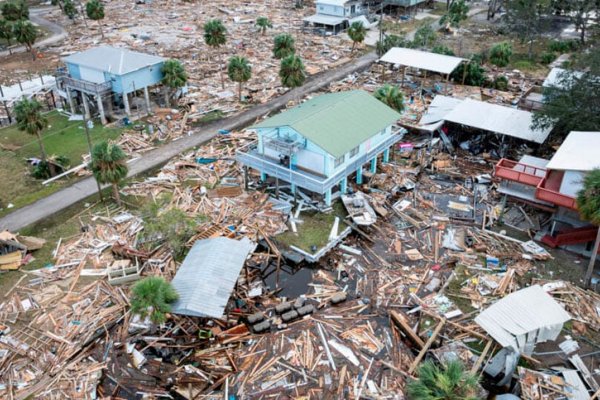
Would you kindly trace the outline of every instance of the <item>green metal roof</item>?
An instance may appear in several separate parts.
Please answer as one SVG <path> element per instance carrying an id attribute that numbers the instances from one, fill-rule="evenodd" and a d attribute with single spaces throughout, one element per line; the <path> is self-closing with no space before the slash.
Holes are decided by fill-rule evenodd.
<path id="1" fill-rule="evenodd" d="M 251 127 L 254 128 L 274 128 L 284 126 L 289 126 L 327 152 L 337 158 L 343 155 L 398 120 L 401 115 L 366 92 L 359 90 L 326 94 L 313 98 L 294 108 L 284 111 Z"/>

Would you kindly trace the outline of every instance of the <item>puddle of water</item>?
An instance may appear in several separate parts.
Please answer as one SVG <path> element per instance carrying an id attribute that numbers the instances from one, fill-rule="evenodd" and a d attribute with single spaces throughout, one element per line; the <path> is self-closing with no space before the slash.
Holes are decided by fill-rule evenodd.
<path id="1" fill-rule="evenodd" d="M 313 268 L 310 267 L 310 264 L 302 264 L 302 266 L 294 269 L 286 265 L 282 265 L 279 274 L 279 287 L 281 290 L 277 293 L 278 297 L 286 297 L 292 299 L 296 298 L 301 295 L 308 293 L 311 288 L 308 284 L 312 282 Z M 276 285 L 276 276 L 275 265 L 271 264 L 265 271 L 264 275 L 267 275 L 264 279 L 265 283 L 272 289 L 275 289 Z"/>

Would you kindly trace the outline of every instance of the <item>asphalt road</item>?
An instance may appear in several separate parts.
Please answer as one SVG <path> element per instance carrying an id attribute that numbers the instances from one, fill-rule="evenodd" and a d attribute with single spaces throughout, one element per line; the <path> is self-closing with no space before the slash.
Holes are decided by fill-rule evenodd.
<path id="1" fill-rule="evenodd" d="M 51 32 L 51 35 L 38 42 L 34 43 L 34 48 L 42 48 L 59 42 L 65 39 L 69 33 L 61 26 L 45 19 L 41 16 L 49 12 L 54 11 L 55 7 L 50 8 L 30 9 L 30 20 L 34 23 L 45 28 Z M 8 50 L 0 51 L 0 56 L 7 56 L 11 54 L 28 51 L 25 46 L 20 46 L 18 47 L 12 48 L 10 52 Z"/>
<path id="2" fill-rule="evenodd" d="M 128 177 L 132 177 L 163 165 L 169 160 L 179 154 L 202 144 L 214 137 L 221 130 L 235 130 L 248 126 L 267 113 L 272 113 L 284 107 L 290 100 L 294 100 L 325 87 L 330 83 L 343 79 L 347 75 L 366 68 L 377 59 L 376 53 L 371 52 L 341 67 L 318 74 L 309 78 L 303 86 L 288 92 L 264 104 L 256 106 L 238 115 L 212 123 L 196 131 L 191 135 L 169 143 L 147 153 L 142 157 L 130 163 Z M 83 200 L 97 192 L 97 186 L 93 177 L 89 177 L 20 209 L 13 212 L 0 219 L 0 230 L 7 229 L 14 232 L 20 229 L 51 216 Z"/>

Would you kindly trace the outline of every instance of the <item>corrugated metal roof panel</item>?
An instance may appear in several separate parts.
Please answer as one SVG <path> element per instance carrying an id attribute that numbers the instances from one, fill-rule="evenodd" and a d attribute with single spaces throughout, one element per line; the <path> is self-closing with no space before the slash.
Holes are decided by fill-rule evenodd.
<path id="1" fill-rule="evenodd" d="M 423 51 L 412 49 L 395 47 L 390 50 L 380 58 L 380 61 L 420 69 L 439 73 L 447 75 L 453 72 L 464 59 L 462 58 Z"/>
<path id="2" fill-rule="evenodd" d="M 179 296 L 179 300 L 172 306 L 172 313 L 202 317 L 221 318 L 227 305 L 228 301 L 248 254 L 254 250 L 256 246 L 253 242 L 246 238 L 239 240 L 217 237 L 196 242 L 180 267 L 172 283 Z"/>
<path id="3" fill-rule="evenodd" d="M 532 129 L 532 113 L 514 108 L 469 99 L 465 99 L 462 103 L 459 104 L 445 116 L 445 120 L 479 129 L 504 135 L 510 136 L 537 143 L 543 143 L 548 136 L 552 128 L 536 130 Z"/>
<path id="4" fill-rule="evenodd" d="M 530 354 L 535 343 L 556 339 L 564 323 L 571 319 L 570 315 L 549 295 L 538 285 L 522 289 L 507 296 L 493 304 L 477 316 L 474 321 L 504 347 L 510 347 L 517 351 Z"/>

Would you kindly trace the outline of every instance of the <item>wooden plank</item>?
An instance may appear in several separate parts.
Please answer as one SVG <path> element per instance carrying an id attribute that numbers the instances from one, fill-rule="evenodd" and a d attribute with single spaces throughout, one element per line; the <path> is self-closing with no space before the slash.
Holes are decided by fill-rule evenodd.
<path id="1" fill-rule="evenodd" d="M 445 324 L 447 320 L 442 319 L 433 332 L 429 339 L 411 365 L 408 372 L 411 375 L 415 370 L 431 346 L 435 341 L 438 335 Z"/>
<path id="2" fill-rule="evenodd" d="M 415 333 L 408 323 L 405 316 L 399 312 L 391 310 L 390 315 L 392 319 L 407 337 L 421 349 L 425 346 L 425 342 Z"/>

